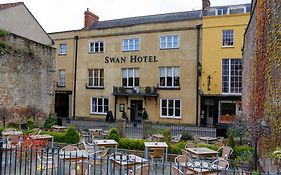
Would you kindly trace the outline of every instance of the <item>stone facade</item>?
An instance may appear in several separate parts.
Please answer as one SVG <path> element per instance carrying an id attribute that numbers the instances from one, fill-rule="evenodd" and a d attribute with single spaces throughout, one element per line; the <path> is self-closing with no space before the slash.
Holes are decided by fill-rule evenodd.
<path id="1" fill-rule="evenodd" d="M 5 107 L 14 113 L 14 117 L 6 120 L 6 122 L 18 122 L 23 119 L 21 114 L 28 106 L 32 106 L 40 110 L 42 113 L 47 114 L 53 112 L 54 102 L 54 89 L 55 67 L 55 49 L 49 46 L 44 45 L 13 34 L 9 34 L 4 36 L 0 36 L 0 105 Z"/>

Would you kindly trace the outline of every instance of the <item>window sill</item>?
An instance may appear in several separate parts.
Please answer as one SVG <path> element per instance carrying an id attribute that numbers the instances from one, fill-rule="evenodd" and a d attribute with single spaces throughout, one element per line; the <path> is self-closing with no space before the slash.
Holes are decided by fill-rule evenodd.
<path id="1" fill-rule="evenodd" d="M 157 87 L 158 90 L 181 90 L 181 88 L 179 87 Z"/>
<path id="2" fill-rule="evenodd" d="M 104 89 L 104 86 L 99 86 L 101 87 L 95 86 L 87 86 L 86 84 L 86 89 Z"/>
<path id="3" fill-rule="evenodd" d="M 126 50 L 128 51 L 122 50 L 122 52 L 138 52 L 140 50 Z"/>
<path id="4" fill-rule="evenodd" d="M 160 116 L 161 119 L 176 119 L 181 120 L 183 118 L 179 117 L 167 116 Z"/>
<path id="5" fill-rule="evenodd" d="M 179 48 L 180 47 L 176 48 L 160 48 L 160 50 L 178 50 Z"/>
<path id="6" fill-rule="evenodd" d="M 90 113 L 90 115 L 107 115 L 107 113 Z"/>
<path id="7" fill-rule="evenodd" d="M 57 85 L 58 88 L 65 88 L 67 86 L 63 85 Z"/>
<path id="8" fill-rule="evenodd" d="M 222 95 L 226 95 L 235 96 L 241 96 L 243 94 L 241 93 L 222 93 Z"/>
<path id="9" fill-rule="evenodd" d="M 66 56 L 68 54 L 64 53 L 59 53 L 58 56 Z"/>
<path id="10" fill-rule="evenodd" d="M 89 54 L 103 54 L 105 52 L 89 52 Z"/>
<path id="11" fill-rule="evenodd" d="M 222 48 L 234 48 L 234 45 L 230 46 L 222 46 Z"/>

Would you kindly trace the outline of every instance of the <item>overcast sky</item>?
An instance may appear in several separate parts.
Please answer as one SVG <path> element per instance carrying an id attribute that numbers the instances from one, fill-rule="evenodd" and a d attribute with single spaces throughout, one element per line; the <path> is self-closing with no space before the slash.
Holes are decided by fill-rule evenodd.
<path id="1" fill-rule="evenodd" d="M 83 27 L 84 21 L 84 11 L 88 8 L 94 13 L 99 16 L 100 20 L 106 20 L 122 18 L 128 17 L 148 15 L 175 12 L 194 10 L 201 9 L 202 0 L 0 0 L 0 4 L 7 3 L 23 1 L 27 7 L 47 32 L 53 32 L 69 30 L 80 29 Z M 246 3 L 250 3 L 251 0 L 210 0 L 212 6 L 236 4 Z"/>

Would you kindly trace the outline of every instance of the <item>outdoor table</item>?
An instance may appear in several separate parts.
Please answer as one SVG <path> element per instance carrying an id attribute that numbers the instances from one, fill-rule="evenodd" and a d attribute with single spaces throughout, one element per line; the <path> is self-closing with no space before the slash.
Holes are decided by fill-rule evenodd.
<path id="1" fill-rule="evenodd" d="M 23 132 L 22 131 L 11 131 L 7 132 L 2 132 L 2 136 L 6 137 L 8 136 L 21 135 L 19 136 L 23 135 Z"/>
<path id="2" fill-rule="evenodd" d="M 213 137 L 198 137 L 198 139 L 203 141 L 207 143 L 208 144 L 212 142 L 217 141 L 217 138 Z"/>
<path id="3" fill-rule="evenodd" d="M 97 129 L 88 129 L 90 133 L 91 132 L 98 131 L 98 132 L 102 132 L 104 130 L 101 128 Z"/>
<path id="4" fill-rule="evenodd" d="M 93 143 L 98 146 L 111 147 L 115 147 L 115 152 L 117 152 L 117 144 L 118 144 L 115 140 L 111 139 L 107 140 L 93 140 Z"/>
<path id="5" fill-rule="evenodd" d="M 54 141 L 54 137 L 50 135 L 46 135 L 48 134 L 44 135 L 30 135 L 30 138 L 33 140 L 50 140 L 51 138 L 52 144 L 51 143 L 52 147 L 53 149 Z"/>
<path id="6" fill-rule="evenodd" d="M 192 171 L 196 174 L 205 175 L 207 175 L 211 173 L 215 173 L 219 171 L 221 170 L 219 170 L 213 169 L 212 166 L 209 165 L 209 162 L 200 161 L 197 161 L 193 162 L 193 164 L 189 164 L 186 168 L 187 168 Z"/>
<path id="7" fill-rule="evenodd" d="M 195 155 L 199 158 L 205 158 L 207 156 L 217 156 L 218 152 L 210 149 L 208 148 L 186 148 L 186 152 L 187 150 L 190 154 L 191 152 L 191 155 Z"/>
<path id="8" fill-rule="evenodd" d="M 122 171 L 123 173 L 125 166 L 127 169 L 131 169 L 135 166 L 138 165 L 147 164 L 148 162 L 148 160 L 141 157 L 137 156 L 133 154 L 128 154 L 130 155 L 122 155 L 122 157 L 120 156 L 119 155 L 114 158 L 116 159 L 112 159 L 113 163 L 119 166 L 121 166 L 121 174 L 123 174 Z"/>
<path id="9" fill-rule="evenodd" d="M 82 162 L 87 160 L 89 155 L 87 151 L 85 150 L 78 150 L 76 151 L 60 151 L 59 154 L 59 167 L 58 174 L 60 175 L 64 175 L 65 173 L 65 162 L 69 162 L 69 163 L 73 162 L 73 164 L 77 164 L 77 162 L 82 161 Z"/>
<path id="10" fill-rule="evenodd" d="M 145 159 L 147 159 L 148 155 L 148 149 L 155 148 L 161 148 L 165 149 L 165 162 L 167 161 L 168 151 L 168 145 L 164 142 L 144 142 L 145 146 Z"/>
<path id="11" fill-rule="evenodd" d="M 52 128 L 54 131 L 59 132 L 64 132 L 68 127 L 67 126 L 63 126 L 53 125 Z"/>
<path id="12" fill-rule="evenodd" d="M 163 139 L 165 137 L 161 134 L 153 134 L 152 137 L 157 139 L 159 141 Z"/>

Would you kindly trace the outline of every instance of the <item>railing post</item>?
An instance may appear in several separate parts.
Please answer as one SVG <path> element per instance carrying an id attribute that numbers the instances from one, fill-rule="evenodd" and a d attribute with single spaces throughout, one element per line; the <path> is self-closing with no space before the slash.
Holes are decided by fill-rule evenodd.
<path id="1" fill-rule="evenodd" d="M 147 138 L 149 133 L 150 131 L 151 133 L 152 127 L 152 122 L 148 120 L 144 120 L 143 123 L 143 138 Z"/>
<path id="2" fill-rule="evenodd" d="M 2 156 L 3 150 L 3 138 L 0 138 L 0 164 L 1 162 L 0 169 L 0 175 L 2 174 L 2 162 L 3 154 Z"/>
<path id="3" fill-rule="evenodd" d="M 121 137 L 126 137 L 126 120 L 122 118 L 121 118 L 117 120 L 118 127 L 120 134 Z"/>

